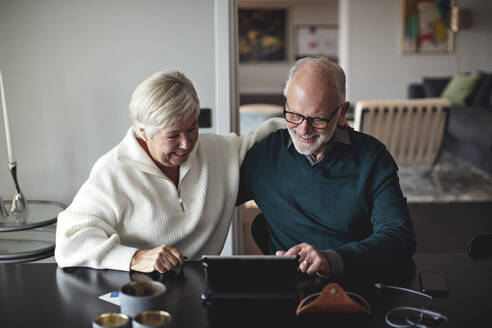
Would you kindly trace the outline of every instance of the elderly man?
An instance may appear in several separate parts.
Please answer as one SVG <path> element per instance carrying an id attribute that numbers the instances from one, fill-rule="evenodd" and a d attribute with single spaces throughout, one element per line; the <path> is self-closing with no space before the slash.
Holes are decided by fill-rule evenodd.
<path id="1" fill-rule="evenodd" d="M 391 265 L 409 260 L 416 248 L 415 236 L 405 199 L 400 188 L 396 164 L 383 144 L 374 138 L 342 126 L 350 103 L 345 100 L 345 74 L 339 66 L 323 57 L 309 57 L 297 61 L 290 71 L 284 91 L 286 99 L 284 113 L 288 128 L 272 133 L 249 151 L 242 165 L 239 202 L 254 199 L 262 211 L 266 221 L 267 240 L 266 251 L 272 254 L 300 255 L 300 270 L 305 273 L 329 276 L 376 274 L 388 269 Z"/>

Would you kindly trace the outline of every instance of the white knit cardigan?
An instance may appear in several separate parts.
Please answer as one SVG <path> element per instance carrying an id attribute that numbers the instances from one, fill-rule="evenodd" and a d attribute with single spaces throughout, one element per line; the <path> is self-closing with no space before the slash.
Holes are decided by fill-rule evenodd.
<path id="1" fill-rule="evenodd" d="M 188 258 L 195 259 L 204 254 L 219 254 L 223 248 L 238 194 L 240 164 L 249 148 L 270 133 L 286 125 L 281 119 L 271 119 L 244 137 L 209 134 L 200 134 L 198 142 L 186 161 L 180 167 L 179 183 L 178 188 L 161 171 L 138 143 L 134 132 L 131 127 L 122 142 L 98 160 L 95 164 L 88 179 L 77 193 L 71 205 L 58 216 L 56 236 L 55 258 L 60 267 L 77 266 L 123 270 L 129 271 L 132 257 L 138 249 L 150 249 L 165 244 L 176 248 Z"/>

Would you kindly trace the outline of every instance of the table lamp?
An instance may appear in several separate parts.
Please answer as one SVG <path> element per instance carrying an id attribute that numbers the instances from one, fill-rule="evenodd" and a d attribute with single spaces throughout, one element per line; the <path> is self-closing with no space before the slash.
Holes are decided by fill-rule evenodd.
<path id="1" fill-rule="evenodd" d="M 11 140 L 10 129 L 6 104 L 6 100 L 3 83 L 3 77 L 0 69 L 0 89 L 2 106 L 6 137 L 7 146 L 8 154 L 8 164 L 16 189 L 16 193 L 13 198 L 11 205 L 10 212 L 17 220 L 19 224 L 24 224 L 26 220 L 27 216 L 27 203 L 20 189 L 17 178 L 17 163 L 14 157 L 13 149 Z M 7 211 L 3 207 L 3 200 L 1 205 L 2 209 L 0 209 L 2 218 L 6 218 L 4 212 Z"/>

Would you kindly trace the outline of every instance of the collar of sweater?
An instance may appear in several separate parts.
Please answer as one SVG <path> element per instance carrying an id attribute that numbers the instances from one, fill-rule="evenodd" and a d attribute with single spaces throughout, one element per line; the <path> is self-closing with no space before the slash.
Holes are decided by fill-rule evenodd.
<path id="1" fill-rule="evenodd" d="M 133 168 L 149 174 L 164 178 L 169 179 L 157 166 L 152 159 L 139 144 L 136 136 L 132 127 L 130 127 L 126 135 L 120 144 L 117 146 L 116 159 L 121 165 Z M 197 150 L 199 146 L 199 140 L 198 138 L 196 145 L 186 161 L 180 166 L 180 182 L 187 174 L 195 160 Z"/>

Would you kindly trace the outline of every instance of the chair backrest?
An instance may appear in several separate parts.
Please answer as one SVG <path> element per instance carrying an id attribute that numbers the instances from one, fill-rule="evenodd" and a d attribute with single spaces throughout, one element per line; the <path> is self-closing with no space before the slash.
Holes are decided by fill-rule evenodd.
<path id="1" fill-rule="evenodd" d="M 259 104 L 251 104 L 241 105 L 239 109 L 240 113 L 249 113 L 260 114 L 276 116 L 281 116 L 283 112 L 283 107 L 279 105 L 258 103 Z"/>
<path id="2" fill-rule="evenodd" d="M 449 100 L 442 98 L 426 98 L 422 99 L 400 100 L 370 100 L 357 102 L 355 112 L 354 129 L 373 136 L 383 142 L 398 164 L 403 165 L 417 164 L 428 165 L 434 165 L 438 158 L 447 126 L 450 104 Z"/>
<path id="3" fill-rule="evenodd" d="M 243 135 L 250 131 L 254 130 L 263 122 L 271 118 L 276 117 L 281 117 L 283 112 L 283 107 L 278 105 L 270 104 L 249 104 L 245 105 L 241 105 L 239 110 L 240 112 L 240 133 Z"/>

